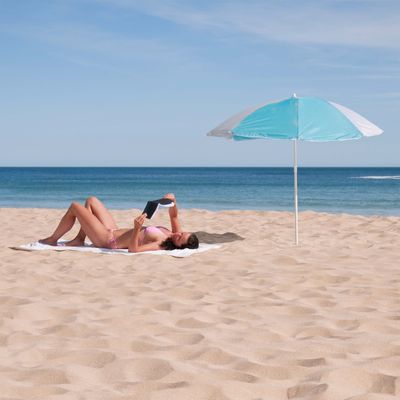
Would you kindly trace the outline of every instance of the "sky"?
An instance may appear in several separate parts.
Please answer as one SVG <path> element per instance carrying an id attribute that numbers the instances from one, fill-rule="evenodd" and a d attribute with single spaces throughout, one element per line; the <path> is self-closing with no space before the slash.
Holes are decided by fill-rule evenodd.
<path id="1" fill-rule="evenodd" d="M 299 143 L 299 166 L 400 166 L 400 133 L 397 120 L 400 114 L 400 0 L 223 0 L 219 1 L 163 0 L 0 0 L 0 139 L 0 166 L 292 166 L 292 147 L 289 141 L 258 140 L 239 142 L 205 136 L 207 132 L 238 111 L 267 101 L 283 99 L 292 95 L 320 97 L 343 105 L 356 111 L 384 130 L 381 136 L 353 141 L 324 143 Z"/>

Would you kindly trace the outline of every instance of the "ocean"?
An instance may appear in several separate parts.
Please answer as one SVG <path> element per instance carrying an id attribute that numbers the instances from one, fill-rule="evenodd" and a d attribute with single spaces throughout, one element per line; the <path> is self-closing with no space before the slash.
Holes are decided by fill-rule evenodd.
<path id="1" fill-rule="evenodd" d="M 55 168 L 1 167 L 0 172 L 0 207 L 47 208 L 67 208 L 72 201 L 83 202 L 87 196 L 98 196 L 110 209 L 120 209 L 143 208 L 147 200 L 158 198 L 169 192 L 174 192 L 181 208 L 202 208 L 212 210 L 247 209 L 262 210 L 293 210 L 293 168 L 142 168 L 138 167 L 114 168 L 83 168 L 79 167 L 63 168 Z M 299 194 L 299 211 L 309 210 L 338 213 L 342 212 L 365 215 L 400 215 L 400 168 L 298 168 Z"/>

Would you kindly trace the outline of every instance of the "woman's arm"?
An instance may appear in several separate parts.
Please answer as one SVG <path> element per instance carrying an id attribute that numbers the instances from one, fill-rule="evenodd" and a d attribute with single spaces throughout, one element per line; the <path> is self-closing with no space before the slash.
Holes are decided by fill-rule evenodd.
<path id="1" fill-rule="evenodd" d="M 141 229 L 142 226 L 146 217 L 146 213 L 144 213 L 136 218 L 135 217 L 134 223 L 134 227 L 131 238 L 129 243 L 128 250 L 130 252 L 137 252 L 139 248 L 139 237 Z"/>
<path id="2" fill-rule="evenodd" d="M 161 250 L 160 245 L 155 242 L 151 243 L 145 244 L 144 245 L 140 245 L 134 250 L 128 249 L 128 252 L 132 252 L 137 253 L 141 252 L 150 251 Z"/>
<path id="3" fill-rule="evenodd" d="M 155 243 L 150 243 L 142 245 L 139 245 L 139 237 L 141 229 L 142 226 L 146 217 L 146 214 L 142 214 L 134 220 L 134 227 L 128 249 L 128 252 L 132 252 L 136 253 L 140 252 L 156 250 L 159 250 L 160 248 L 159 244 Z"/>
<path id="4" fill-rule="evenodd" d="M 171 229 L 173 233 L 179 232 L 183 232 L 182 231 L 178 217 L 178 211 L 176 199 L 173 193 L 168 193 L 163 197 L 171 200 L 174 202 L 174 206 L 169 208 L 169 213 L 171 225 Z"/>

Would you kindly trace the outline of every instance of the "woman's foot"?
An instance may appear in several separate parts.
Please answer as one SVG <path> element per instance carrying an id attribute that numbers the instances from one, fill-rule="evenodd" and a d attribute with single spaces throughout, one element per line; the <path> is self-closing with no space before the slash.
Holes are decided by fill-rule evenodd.
<path id="1" fill-rule="evenodd" d="M 54 238 L 50 236 L 50 237 L 43 239 L 39 240 L 39 243 L 53 246 L 57 246 L 57 240 L 54 240 Z"/>
<path id="2" fill-rule="evenodd" d="M 75 238 L 71 240 L 64 243 L 65 246 L 72 246 L 77 247 L 84 246 L 84 240 L 79 239 Z"/>

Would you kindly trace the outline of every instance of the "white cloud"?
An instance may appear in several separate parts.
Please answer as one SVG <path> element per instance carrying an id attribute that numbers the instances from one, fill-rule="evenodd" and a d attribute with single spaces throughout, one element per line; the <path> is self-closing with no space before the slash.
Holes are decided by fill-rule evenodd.
<path id="1" fill-rule="evenodd" d="M 204 60 L 200 60 L 190 46 L 174 43 L 162 37 L 153 37 L 149 38 L 137 35 L 119 33 L 102 26 L 96 26 L 85 24 L 64 22 L 62 23 L 49 23 L 44 25 L 28 24 L 3 24 L 0 28 L 0 32 L 22 38 L 28 41 L 35 41 L 45 44 L 47 53 L 66 62 L 86 68 L 93 68 L 114 71 L 129 70 L 131 74 L 139 63 L 143 65 L 139 67 L 139 71 L 145 64 L 164 71 L 171 67 L 174 71 L 199 71 L 205 64 Z"/>
<path id="2" fill-rule="evenodd" d="M 227 32 L 249 34 L 261 39 L 295 43 L 391 48 L 400 49 L 400 26 L 399 22 L 400 8 L 400 2 L 389 0 L 346 1 L 342 0 L 314 0 L 294 1 L 287 0 L 273 1 L 220 1 L 205 3 L 171 0 L 158 1 L 150 0 L 143 1 L 129 0 L 94 0 L 102 3 L 134 10 L 193 28 L 211 30 L 223 30 Z"/>

